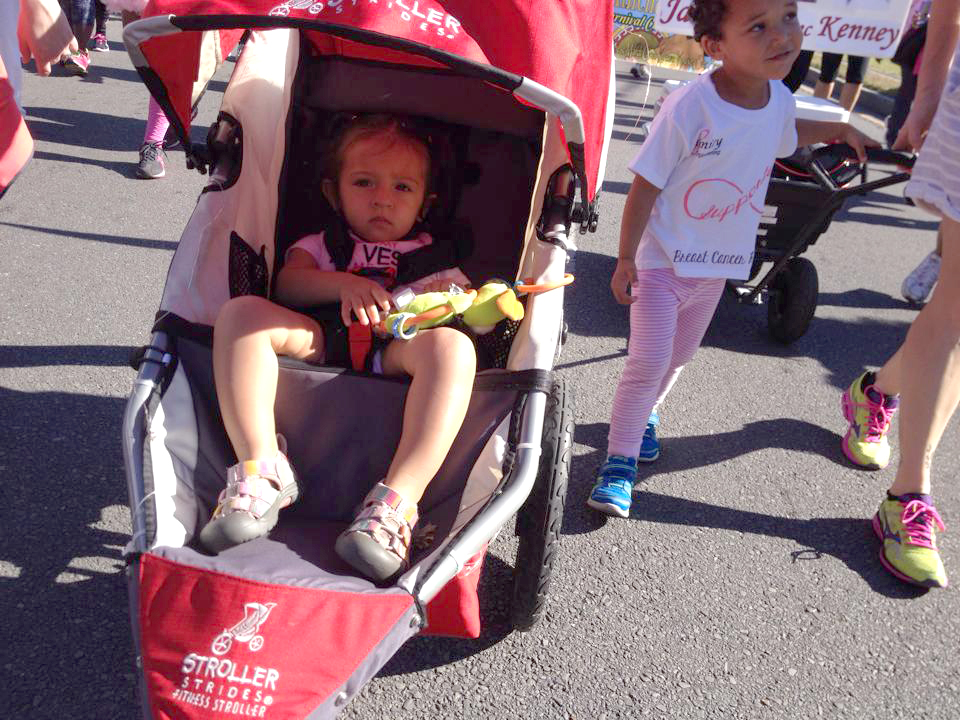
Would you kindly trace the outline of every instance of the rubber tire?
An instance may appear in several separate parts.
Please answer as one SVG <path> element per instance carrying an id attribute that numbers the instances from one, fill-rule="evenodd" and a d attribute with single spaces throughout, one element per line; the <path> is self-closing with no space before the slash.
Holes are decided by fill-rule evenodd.
<path id="1" fill-rule="evenodd" d="M 544 608 L 554 565 L 556 561 L 571 459 L 574 427 L 572 405 L 563 380 L 557 378 L 547 399 L 542 438 L 540 465 L 533 489 L 517 515 L 516 526 L 518 546 L 514 572 L 514 585 L 510 620 L 514 629 L 521 632 L 531 630 L 539 620 Z"/>
<path id="2" fill-rule="evenodd" d="M 770 284 L 771 291 L 768 298 L 768 331 L 774 339 L 784 344 L 790 344 L 805 334 L 815 313 L 818 299 L 818 281 L 817 270 L 812 262 L 802 257 L 795 257 L 790 259 L 784 267 L 772 280 Z"/>

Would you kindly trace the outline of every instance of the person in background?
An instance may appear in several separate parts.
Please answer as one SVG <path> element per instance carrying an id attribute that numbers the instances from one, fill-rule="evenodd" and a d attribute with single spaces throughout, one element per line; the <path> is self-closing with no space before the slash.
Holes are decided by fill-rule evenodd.
<path id="1" fill-rule="evenodd" d="M 942 234 L 938 230 L 936 248 L 928 253 L 921 261 L 905 278 L 901 286 L 901 294 L 909 302 L 915 305 L 920 305 L 924 304 L 938 281 L 941 267 L 943 243 Z"/>
<path id="2" fill-rule="evenodd" d="M 894 100 L 894 106 L 886 122 L 886 144 L 891 148 L 908 114 L 916 92 L 917 79 L 920 69 L 931 0 L 913 0 L 901 37 L 901 41 L 891 61 L 899 66 L 901 74 L 901 83 Z"/>
<path id="3" fill-rule="evenodd" d="M 848 111 L 852 111 L 855 106 L 860 94 L 869 58 L 847 55 L 847 62 L 846 79 L 841 89 L 839 102 L 842 107 Z M 831 98 L 834 87 L 834 81 L 842 59 L 842 55 L 824 52 L 822 58 L 820 76 L 814 90 L 814 96 L 820 98 Z"/>
<path id="4" fill-rule="evenodd" d="M 92 42 L 92 50 L 98 52 L 108 52 L 110 50 L 106 35 L 106 25 L 108 14 L 106 6 L 99 0 L 95 0 L 95 30 Z"/>
<path id="5" fill-rule="evenodd" d="M 23 118 L 20 94 L 22 69 L 20 64 L 34 58 L 38 74 L 45 76 L 50 74 L 51 64 L 79 49 L 60 7 L 54 0 L 0 0 L 0 196 L 1 198 L 28 162 L 33 150 L 33 142 Z"/>
<path id="6" fill-rule="evenodd" d="M 914 0 L 908 13 L 900 44 L 892 59 L 901 69 L 901 84 L 895 97 L 893 110 L 887 119 L 886 144 L 892 147 L 910 110 L 916 91 L 918 78 L 922 62 L 931 0 Z M 905 278 L 901 287 L 901 295 L 912 304 L 922 305 L 928 298 L 939 277 L 942 247 L 942 238 L 938 231 L 936 247 L 924 257 L 921 261 Z"/>
<path id="7" fill-rule="evenodd" d="M 50 76 L 51 66 L 79 49 L 63 11 L 55 0 L 0 0 L 0 56 L 4 63 L 15 102 L 22 108 L 20 96 L 21 80 L 21 63 L 28 63 L 31 59 L 35 60 L 36 72 L 42 76 Z"/>
<path id="8" fill-rule="evenodd" d="M 145 129 L 143 139 L 139 149 L 139 160 L 136 171 L 137 177 L 141 179 L 158 179 L 165 177 L 167 157 L 164 148 L 164 139 L 170 124 L 168 118 L 152 95 L 150 95 Z M 123 27 L 139 19 L 148 0 L 104 0 L 108 11 L 121 12 Z"/>
<path id="9" fill-rule="evenodd" d="M 60 4 L 78 44 L 78 50 L 71 53 L 60 62 L 68 73 L 81 77 L 88 75 L 90 59 L 87 47 L 93 34 L 94 20 L 94 0 L 60 0 Z"/>

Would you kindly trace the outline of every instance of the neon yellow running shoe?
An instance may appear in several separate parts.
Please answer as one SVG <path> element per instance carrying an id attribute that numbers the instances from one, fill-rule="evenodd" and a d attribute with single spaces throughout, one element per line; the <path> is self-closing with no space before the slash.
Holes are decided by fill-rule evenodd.
<path id="1" fill-rule="evenodd" d="M 926 588 L 943 588 L 949 584 L 936 544 L 935 529 L 945 531 L 945 526 L 928 497 L 917 495 L 905 495 L 898 498 L 889 496 L 882 502 L 872 522 L 874 530 L 881 541 L 880 560 L 887 570 L 903 581 Z"/>
<path id="2" fill-rule="evenodd" d="M 887 436 L 891 421 L 899 404 L 899 396 L 884 395 L 871 384 L 862 387 L 866 372 L 856 378 L 842 396 L 842 411 L 850 426 L 842 442 L 843 452 L 853 463 L 867 469 L 876 470 L 884 468 L 889 462 L 891 452 Z"/>

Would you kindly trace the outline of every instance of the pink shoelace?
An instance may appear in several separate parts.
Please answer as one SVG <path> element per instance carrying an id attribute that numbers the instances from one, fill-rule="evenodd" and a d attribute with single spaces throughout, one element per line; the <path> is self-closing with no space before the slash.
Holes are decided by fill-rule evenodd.
<path id="1" fill-rule="evenodd" d="M 866 440 L 870 442 L 879 442 L 883 436 L 888 430 L 896 410 L 896 408 L 888 408 L 881 402 L 876 402 L 867 395 L 867 400 L 866 404 L 868 411 L 868 418 L 867 425 Z"/>
<path id="2" fill-rule="evenodd" d="M 917 546 L 935 549 L 933 531 L 933 525 L 936 524 L 940 531 L 945 531 L 945 525 L 934 507 L 920 500 L 912 500 L 904 506 L 901 518 L 905 532 L 910 543 Z"/>

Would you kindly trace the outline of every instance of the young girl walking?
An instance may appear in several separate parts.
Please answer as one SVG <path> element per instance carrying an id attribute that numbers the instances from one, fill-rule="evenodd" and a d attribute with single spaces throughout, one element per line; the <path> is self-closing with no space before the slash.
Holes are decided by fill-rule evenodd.
<path id="1" fill-rule="evenodd" d="M 795 0 L 694 0 L 689 9 L 696 37 L 706 54 L 723 63 L 667 97 L 652 124 L 650 133 L 630 167 L 635 176 L 627 198 L 621 228 L 619 255 L 610 286 L 618 302 L 630 305 L 630 333 L 627 361 L 613 401 L 607 455 L 587 504 L 603 513 L 628 517 L 638 461 L 654 461 L 659 455 L 655 411 L 699 346 L 721 296 L 726 278 L 747 279 L 752 264 L 754 245 L 774 158 L 791 155 L 798 146 L 835 139 L 849 143 L 863 157 L 865 143 L 874 144 L 847 124 L 796 121 L 794 99 L 782 82 L 799 53 L 802 39 Z"/>
<path id="2" fill-rule="evenodd" d="M 433 199 L 430 186 L 431 158 L 425 135 L 411 123 L 390 115 L 357 116 L 340 132 L 322 190 L 345 227 L 307 236 L 293 244 L 277 277 L 276 298 L 287 306 L 306 308 L 325 303 L 340 303 L 342 325 L 377 326 L 391 307 L 391 293 L 397 291 L 398 258 L 433 243 L 433 237 L 417 228 Z M 226 302 L 215 321 L 213 359 L 217 395 L 225 426 L 239 462 L 227 470 L 227 485 L 210 522 L 200 533 L 200 542 L 214 552 L 266 534 L 276 524 L 278 511 L 298 499 L 298 484 L 276 434 L 274 414 L 279 354 L 310 362 L 331 362 L 330 324 L 256 296 L 241 296 Z M 476 356 L 472 340 L 454 328 L 441 327 L 422 331 L 409 341 L 393 340 L 373 352 L 367 363 L 374 372 L 413 378 L 406 398 L 400 443 L 384 479 L 369 491 L 355 520 L 336 542 L 336 552 L 363 575 L 379 581 L 394 575 L 406 562 L 419 501 L 450 449 L 466 413 L 475 374 Z M 451 283 L 466 286 L 469 281 L 457 267 L 440 268 L 407 284 L 415 293 L 448 288 Z M 336 255 L 348 258 L 345 271 L 337 270 Z M 358 442 L 365 440 L 362 428 L 357 428 Z"/>

